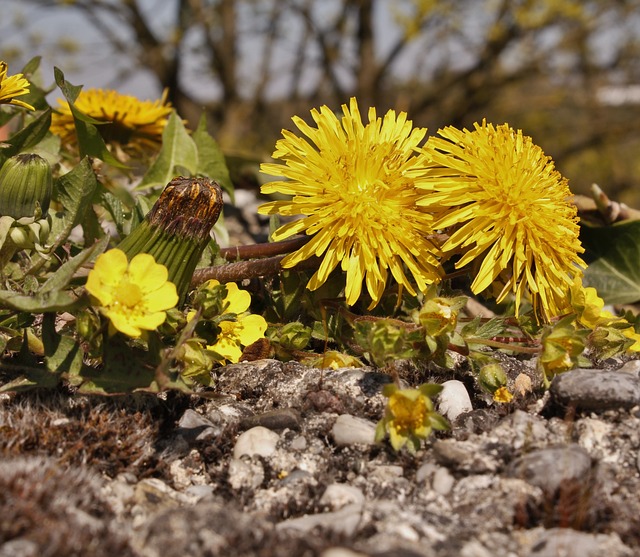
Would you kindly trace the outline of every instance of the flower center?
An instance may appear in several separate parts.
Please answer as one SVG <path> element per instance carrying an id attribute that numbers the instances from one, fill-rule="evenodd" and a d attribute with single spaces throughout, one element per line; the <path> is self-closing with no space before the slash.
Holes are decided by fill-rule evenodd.
<path id="1" fill-rule="evenodd" d="M 116 296 L 117 304 L 124 306 L 128 309 L 133 309 L 141 302 L 143 297 L 142 292 L 138 285 L 131 282 L 125 277 L 119 284 L 116 289 Z"/>

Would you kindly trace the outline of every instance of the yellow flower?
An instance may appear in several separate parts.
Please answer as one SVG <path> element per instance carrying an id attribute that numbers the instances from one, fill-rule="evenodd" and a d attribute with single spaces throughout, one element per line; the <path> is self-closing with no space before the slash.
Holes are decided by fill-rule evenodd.
<path id="1" fill-rule="evenodd" d="M 439 131 L 440 137 L 430 138 L 423 150 L 434 166 L 427 169 L 428 177 L 418 185 L 424 189 L 425 196 L 417 203 L 430 211 L 446 211 L 433 226 L 442 229 L 452 227 L 451 235 L 442 247 L 445 253 L 462 252 L 457 269 L 475 261 L 479 268 L 471 286 L 473 293 L 480 293 L 502 282 L 496 301 L 502 302 L 510 292 L 515 296 L 516 315 L 524 297 L 529 294 L 535 311 L 547 320 L 558 315 L 565 306 L 568 291 L 575 277 L 581 275 L 585 264 L 578 254 L 584 251 L 578 238 L 577 209 L 568 201 L 570 194 L 567 182 L 554 168 L 553 163 L 530 138 L 506 125 L 494 126 L 483 121 L 482 125 L 476 124 L 474 132 L 448 127 Z"/>
<path id="2" fill-rule="evenodd" d="M 427 438 L 433 429 L 448 429 L 449 425 L 445 419 L 435 412 L 431 398 L 442 390 L 441 385 L 429 384 L 423 384 L 417 389 L 398 389 L 397 385 L 389 384 L 383 387 L 383 394 L 389 399 L 387 405 L 384 418 L 379 422 L 376 431 L 376 440 L 380 441 L 388 432 L 391 445 L 397 451 L 408 443 L 409 450 L 413 452 L 419 448 L 421 441 Z"/>
<path id="3" fill-rule="evenodd" d="M 75 102 L 75 107 L 86 115 L 103 123 L 96 127 L 106 143 L 116 144 L 133 151 L 139 148 L 155 149 L 161 141 L 162 133 L 173 108 L 167 101 L 167 89 L 160 99 L 155 101 L 142 101 L 132 96 L 124 95 L 112 90 L 89 89 L 81 92 Z M 67 101 L 59 98 L 59 108 L 52 116 L 51 132 L 60 137 L 63 143 L 74 144 L 76 140 L 74 119 Z"/>
<path id="4" fill-rule="evenodd" d="M 35 110 L 33 106 L 15 98 L 16 97 L 29 93 L 30 89 L 29 81 L 21 73 L 7 77 L 8 66 L 6 62 L 0 60 L 0 104 L 11 104 L 32 110 Z"/>
<path id="5" fill-rule="evenodd" d="M 131 337 L 139 337 L 143 330 L 154 330 L 165 321 L 166 311 L 176 305 L 178 298 L 175 285 L 167 280 L 168 274 L 166 267 L 156 263 L 153 257 L 147 254 L 138 254 L 128 263 L 126 254 L 118 249 L 112 249 L 98 257 L 87 279 L 86 288 L 101 312 L 110 320 L 110 330 L 112 334 L 117 330 Z"/>
<path id="6" fill-rule="evenodd" d="M 289 200 L 266 203 L 259 208 L 261 214 L 304 215 L 301 219 L 286 224 L 273 233 L 273 240 L 281 240 L 302 232 L 313 237 L 304 247 L 282 259 L 282 267 L 289 268 L 315 255 L 323 258 L 320 267 L 306 286 L 312 290 L 319 288 L 339 264 L 346 273 L 346 298 L 349 305 L 355 304 L 361 294 L 364 282 L 372 300 L 370 308 L 379 302 L 390 274 L 413 295 L 415 290 L 406 273 L 407 268 L 419 290 L 424 291 L 429 283 L 440 281 L 439 251 L 429 238 L 432 228 L 433 216 L 417 207 L 416 178 L 408 177 L 408 171 L 420 165 L 421 156 L 415 153 L 427 129 L 413 128 L 405 112 L 388 111 L 384 118 L 377 118 L 375 108 L 369 108 L 367 125 L 362 122 L 356 99 L 352 98 L 349 105 L 342 105 L 343 116 L 341 120 L 326 106 L 310 111 L 317 128 L 309 126 L 298 116 L 292 120 L 308 140 L 284 129 L 282 138 L 277 143 L 273 158 L 282 160 L 284 164 L 262 164 L 261 171 L 270 175 L 286 177 L 288 181 L 275 181 L 262 186 L 263 194 L 279 193 L 294 196 Z"/>
<path id="7" fill-rule="evenodd" d="M 514 395 L 504 386 L 497 389 L 493 394 L 493 400 L 500 403 L 508 403 L 512 401 Z"/>
<path id="8" fill-rule="evenodd" d="M 261 316 L 247 313 L 251 302 L 251 297 L 248 291 L 239 289 L 235 282 L 226 283 L 227 294 L 223 302 L 223 314 L 236 314 L 236 321 L 224 320 L 219 323 L 220 331 L 214 344 L 207 346 L 207 349 L 213 351 L 222 358 L 223 362 L 228 361 L 232 363 L 237 363 L 242 355 L 242 347 L 248 346 L 264 336 L 267 326 L 266 320 Z M 220 284 L 217 280 L 210 280 L 205 286 L 211 288 Z"/>
<path id="9" fill-rule="evenodd" d="M 596 326 L 606 324 L 616 319 L 616 317 L 608 311 L 603 310 L 604 304 L 604 300 L 598 296 L 596 289 L 592 287 L 583 287 L 580 277 L 576 277 L 569 291 L 569 300 L 571 308 L 577 315 L 578 322 L 585 327 L 595 329 Z"/>

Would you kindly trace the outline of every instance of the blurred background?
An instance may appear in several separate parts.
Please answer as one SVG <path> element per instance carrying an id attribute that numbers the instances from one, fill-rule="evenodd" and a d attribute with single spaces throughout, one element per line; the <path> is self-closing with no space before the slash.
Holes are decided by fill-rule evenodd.
<path id="1" fill-rule="evenodd" d="M 113 89 L 145 99 L 157 99 L 165 87 L 179 114 L 193 125 L 205 110 L 212 132 L 234 165 L 257 163 L 269 157 L 283 127 L 292 128 L 290 117 L 295 114 L 309 120 L 309 109 L 325 104 L 336 110 L 352 96 L 357 96 L 362 112 L 374 105 L 380 115 L 390 108 L 407 111 L 415 125 L 428 127 L 430 135 L 447 125 L 471 127 L 475 121 L 506 122 L 530 135 L 554 160 L 575 193 L 586 193 L 593 182 L 599 184 L 612 198 L 640 207 L 640 0 L 65 0 L 3 0 L 0 24 L 0 58 L 9 63 L 9 74 L 17 73 L 32 56 L 42 55 L 41 80 L 44 87 L 53 84 L 53 65 L 60 67 L 71 84 Z"/>

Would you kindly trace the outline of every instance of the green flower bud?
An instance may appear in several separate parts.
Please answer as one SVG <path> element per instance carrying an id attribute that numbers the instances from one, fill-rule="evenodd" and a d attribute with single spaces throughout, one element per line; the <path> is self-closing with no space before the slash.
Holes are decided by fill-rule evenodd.
<path id="1" fill-rule="evenodd" d="M 478 376 L 481 387 L 492 394 L 496 392 L 499 389 L 506 386 L 507 382 L 507 377 L 505 372 L 501 365 L 497 363 L 498 362 L 485 365 L 481 368 Z"/>
<path id="2" fill-rule="evenodd" d="M 161 263 L 167 267 L 169 275 L 168 279 L 175 284 L 180 299 L 179 304 L 183 303 L 190 286 L 193 273 L 202 254 L 210 239 L 210 230 L 217 221 L 223 206 L 222 190 L 218 183 L 205 178 L 194 178 L 176 177 L 167 185 L 154 205 L 144 219 L 117 247 L 126 253 L 130 259 L 141 252 L 153 255 L 157 263 Z"/>
<path id="3" fill-rule="evenodd" d="M 31 217 L 40 218 L 47 213 L 52 193 L 52 172 L 49 163 L 43 158 L 36 154 L 20 154 L 8 159 L 0 170 L 0 216 L 10 216 L 16 219 L 24 217 Z"/>
<path id="4" fill-rule="evenodd" d="M 278 339 L 281 346 L 290 350 L 303 350 L 309 342 L 311 338 L 311 329 L 298 322 L 292 322 L 287 324 L 286 324 L 280 329 Z"/>

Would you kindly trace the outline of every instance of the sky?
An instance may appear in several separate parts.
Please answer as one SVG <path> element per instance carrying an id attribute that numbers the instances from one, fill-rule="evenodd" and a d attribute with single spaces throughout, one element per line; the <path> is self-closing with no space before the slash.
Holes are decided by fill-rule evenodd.
<path id="1" fill-rule="evenodd" d="M 97 33 L 73 7 L 61 7 L 39 10 L 28 9 L 21 0 L 2 0 L 2 16 L 0 20 L 0 59 L 13 60 L 11 54 L 16 45 L 35 44 L 9 67 L 9 75 L 19 72 L 23 65 L 36 54 L 42 56 L 40 68 L 44 87 L 54 84 L 53 67 L 57 66 L 64 72 L 66 80 L 75 85 L 84 85 L 85 87 L 116 88 L 122 93 L 157 98 L 161 92 L 155 80 L 150 74 L 138 71 L 126 73 L 128 65 L 125 60 L 114 57 L 109 42 Z M 66 55 L 60 55 L 59 45 L 74 44 L 79 48 Z M 161 0 L 151 0 L 154 8 L 168 5 Z M 54 91 L 52 96 L 58 96 L 60 92 Z"/>

